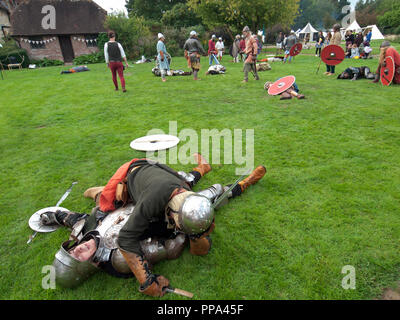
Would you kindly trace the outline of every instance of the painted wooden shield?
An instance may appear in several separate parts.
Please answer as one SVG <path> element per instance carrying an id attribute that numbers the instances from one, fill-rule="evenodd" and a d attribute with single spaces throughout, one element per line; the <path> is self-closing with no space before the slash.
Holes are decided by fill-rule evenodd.
<path id="1" fill-rule="evenodd" d="M 295 56 L 296 56 L 301 53 L 302 49 L 302 47 L 303 47 L 301 43 L 299 43 L 295 44 L 291 49 L 290 52 L 290 56 L 294 57 Z"/>
<path id="2" fill-rule="evenodd" d="M 384 86 L 390 86 L 394 78 L 395 72 L 395 64 L 394 60 L 391 56 L 387 56 L 385 59 L 383 66 L 381 68 L 381 72 L 380 77 L 381 75 L 381 81 Z"/>
<path id="3" fill-rule="evenodd" d="M 341 63 L 345 58 L 345 53 L 342 47 L 335 45 L 329 45 L 323 49 L 321 53 L 321 57 L 322 61 L 328 65 L 333 66 L 335 66 Z"/>
<path id="4" fill-rule="evenodd" d="M 151 152 L 164 150 L 172 148 L 176 146 L 181 141 L 178 137 L 170 135 L 152 135 L 148 136 L 142 137 L 131 142 L 131 148 L 140 151 Z"/>
<path id="5" fill-rule="evenodd" d="M 289 89 L 295 82 L 296 78 L 293 76 L 286 76 L 286 77 L 279 79 L 269 87 L 268 92 L 269 95 L 275 96 L 280 94 Z"/>

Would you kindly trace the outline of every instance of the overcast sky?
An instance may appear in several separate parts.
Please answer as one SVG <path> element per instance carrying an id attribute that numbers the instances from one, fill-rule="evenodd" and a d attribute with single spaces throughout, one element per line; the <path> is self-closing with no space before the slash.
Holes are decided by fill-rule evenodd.
<path id="1" fill-rule="evenodd" d="M 110 12 L 113 11 L 122 11 L 126 12 L 125 3 L 127 2 L 124 0 L 93 0 L 105 9 Z M 355 5 L 358 0 L 350 0 L 353 5 Z"/>
<path id="2" fill-rule="evenodd" d="M 109 12 L 114 11 L 122 11 L 126 12 L 125 3 L 127 2 L 124 0 L 94 0 L 94 1 Z"/>

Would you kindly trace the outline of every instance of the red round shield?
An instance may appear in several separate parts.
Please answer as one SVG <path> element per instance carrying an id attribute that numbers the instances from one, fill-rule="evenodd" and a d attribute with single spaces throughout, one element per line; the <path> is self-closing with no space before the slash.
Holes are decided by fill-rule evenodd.
<path id="1" fill-rule="evenodd" d="M 394 78 L 395 70 L 395 64 L 394 60 L 391 56 L 387 56 L 381 68 L 381 72 L 380 77 L 381 75 L 381 81 L 384 86 L 390 86 Z"/>
<path id="2" fill-rule="evenodd" d="M 268 92 L 269 95 L 275 96 L 280 94 L 289 89 L 295 82 L 296 78 L 293 76 L 286 76 L 286 77 L 279 79 L 269 87 Z"/>
<path id="3" fill-rule="evenodd" d="M 302 44 L 300 43 L 295 44 L 291 49 L 290 52 L 290 56 L 292 56 L 293 57 L 299 55 L 302 50 Z"/>
<path id="4" fill-rule="evenodd" d="M 341 63 L 345 58 L 345 53 L 342 47 L 335 45 L 329 45 L 323 49 L 321 53 L 321 57 L 322 61 L 328 65 L 333 66 L 335 66 Z"/>

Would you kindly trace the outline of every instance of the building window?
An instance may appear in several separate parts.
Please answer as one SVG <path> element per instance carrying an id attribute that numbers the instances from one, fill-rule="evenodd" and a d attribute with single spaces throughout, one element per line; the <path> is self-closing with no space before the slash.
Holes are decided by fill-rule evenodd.
<path id="1" fill-rule="evenodd" d="M 98 35 L 85 35 L 85 40 L 87 47 L 97 47 L 97 41 Z"/>
<path id="2" fill-rule="evenodd" d="M 29 37 L 29 42 L 32 49 L 42 49 L 46 48 L 45 42 L 43 41 L 43 37 L 39 37 L 38 36 L 34 37 Z"/>

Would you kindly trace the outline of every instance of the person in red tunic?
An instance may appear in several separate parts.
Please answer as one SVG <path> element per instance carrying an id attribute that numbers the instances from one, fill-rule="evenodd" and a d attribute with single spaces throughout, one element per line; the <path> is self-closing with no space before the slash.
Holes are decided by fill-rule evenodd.
<path id="1" fill-rule="evenodd" d="M 209 62 L 210 67 L 214 61 L 217 66 L 219 63 L 218 59 L 216 57 L 217 52 L 216 47 L 216 43 L 215 45 L 216 40 L 216 36 L 214 35 L 212 35 L 212 37 L 209 41 L 208 45 L 209 49 L 208 48 Z"/>
<path id="2" fill-rule="evenodd" d="M 389 41 L 384 41 L 381 46 L 380 49 L 380 57 L 379 64 L 378 68 L 376 72 L 374 83 L 378 83 L 380 79 L 381 68 L 383 65 L 384 61 L 386 57 L 391 56 L 393 59 L 395 63 L 395 73 L 394 78 L 392 83 L 396 84 L 400 84 L 400 56 L 399 52 L 397 52 L 395 48 L 391 46 Z"/>

